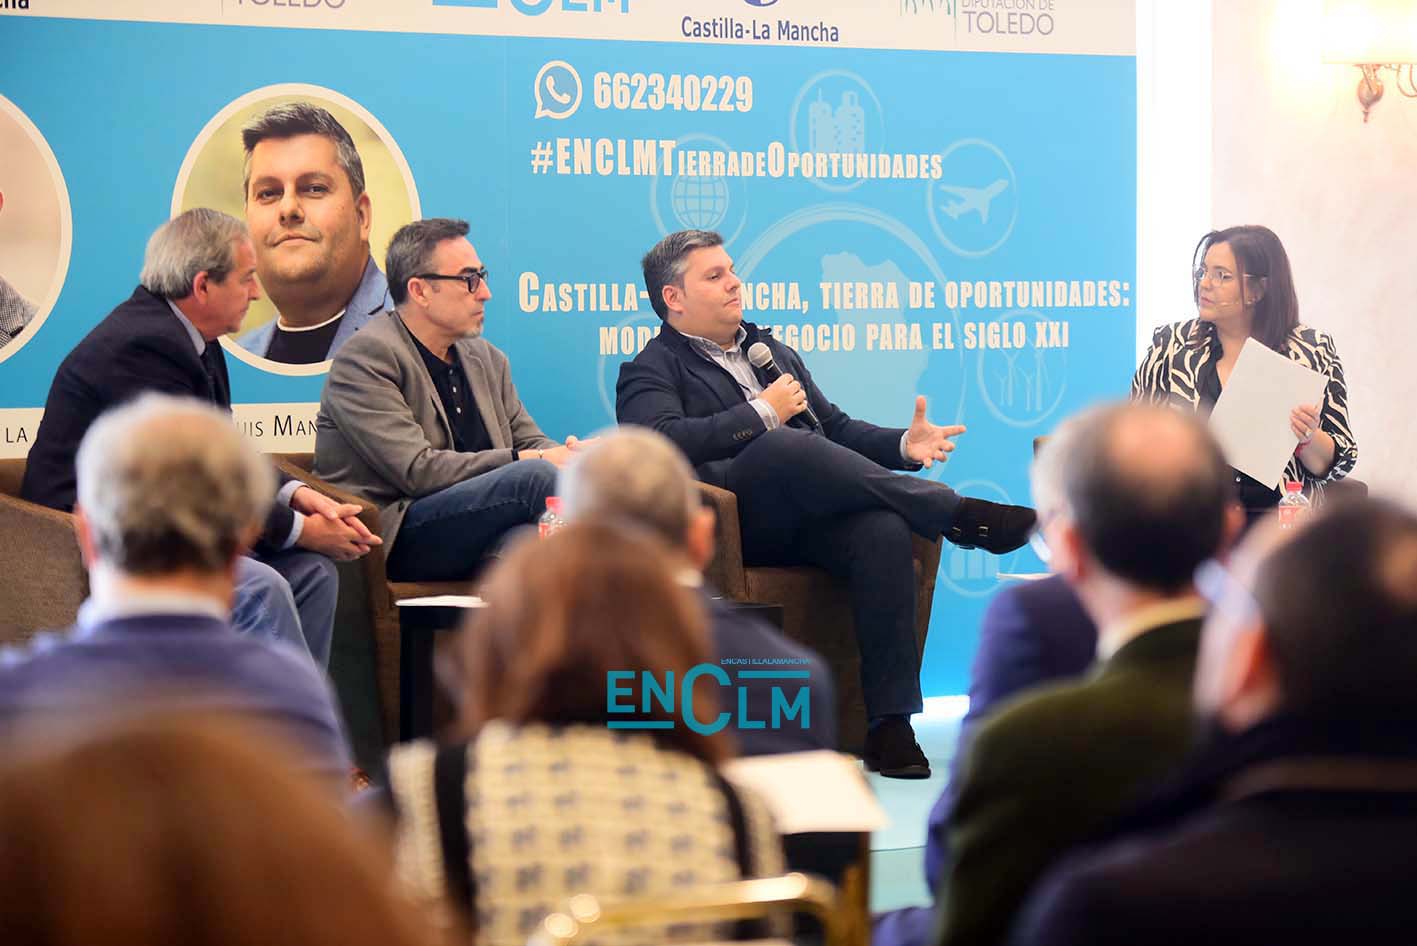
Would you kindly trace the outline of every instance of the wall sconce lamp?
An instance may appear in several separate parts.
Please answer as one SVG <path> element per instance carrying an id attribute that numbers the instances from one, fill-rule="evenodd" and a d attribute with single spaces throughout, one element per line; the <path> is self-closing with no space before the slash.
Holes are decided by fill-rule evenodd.
<path id="1" fill-rule="evenodd" d="M 1400 93 L 1409 98 L 1417 98 L 1413 64 L 1417 61 L 1417 0 L 1325 0 L 1323 62 L 1357 65 L 1362 74 L 1357 87 L 1357 96 L 1366 124 L 1371 107 L 1382 98 L 1384 90 L 1380 69 L 1391 69 L 1394 75 L 1394 84 Z"/>

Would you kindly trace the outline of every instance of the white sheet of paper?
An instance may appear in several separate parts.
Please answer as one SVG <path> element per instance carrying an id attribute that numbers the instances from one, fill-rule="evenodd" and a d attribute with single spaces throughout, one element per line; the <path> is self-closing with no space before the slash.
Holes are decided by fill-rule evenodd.
<path id="1" fill-rule="evenodd" d="M 1279 487 L 1283 472 L 1297 445 L 1289 424 L 1289 413 L 1300 404 L 1321 404 L 1327 383 L 1324 375 L 1269 349 L 1253 339 L 1248 339 L 1244 345 L 1211 415 L 1210 426 L 1230 465 L 1262 483 Z"/>
<path id="2" fill-rule="evenodd" d="M 884 827 L 890 822 L 862 774 L 859 763 L 851 756 L 825 750 L 737 758 L 725 764 L 722 772 L 733 784 L 746 787 L 760 796 L 773 814 L 779 831 L 785 834 L 812 832 L 870 832 Z"/>
<path id="3" fill-rule="evenodd" d="M 403 599 L 395 602 L 396 606 L 403 607 L 452 607 L 472 609 L 486 607 L 485 602 L 478 597 L 467 595 L 438 595 Z"/>

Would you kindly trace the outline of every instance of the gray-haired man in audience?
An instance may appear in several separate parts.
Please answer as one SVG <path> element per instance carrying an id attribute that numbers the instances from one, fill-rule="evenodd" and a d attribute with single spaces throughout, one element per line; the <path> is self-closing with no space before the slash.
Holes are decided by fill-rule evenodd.
<path id="1" fill-rule="evenodd" d="M 107 413 L 91 425 L 78 452 L 77 532 L 92 591 L 75 626 L 64 635 L 39 637 L 27 648 L 0 652 L 0 723 L 87 722 L 127 710 L 156 706 L 170 710 L 226 713 L 271 727 L 306 752 L 311 767 L 338 780 L 349 772 L 347 750 L 332 695 L 320 672 L 301 651 L 236 633 L 230 619 L 238 561 L 260 529 L 275 490 L 272 465 L 256 453 L 222 410 L 191 399 L 149 394 Z"/>

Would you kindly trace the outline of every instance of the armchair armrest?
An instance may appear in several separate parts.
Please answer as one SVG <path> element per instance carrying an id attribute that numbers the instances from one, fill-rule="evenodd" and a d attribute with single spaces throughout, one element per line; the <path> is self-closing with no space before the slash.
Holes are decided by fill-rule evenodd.
<path id="1" fill-rule="evenodd" d="M 731 599 L 744 600 L 747 595 L 747 582 L 743 564 L 741 530 L 736 495 L 730 491 L 701 482 L 697 485 L 702 499 L 716 514 L 714 557 L 705 571 L 706 578 L 719 592 Z"/>
<path id="2" fill-rule="evenodd" d="M 35 504 L 0 492 L 0 573 L 13 578 L 5 593 L 0 595 L 0 636 L 19 632 L 21 639 L 39 629 L 60 629 L 74 623 L 79 606 L 88 594 L 88 582 L 74 531 L 74 518 L 71 514 Z"/>

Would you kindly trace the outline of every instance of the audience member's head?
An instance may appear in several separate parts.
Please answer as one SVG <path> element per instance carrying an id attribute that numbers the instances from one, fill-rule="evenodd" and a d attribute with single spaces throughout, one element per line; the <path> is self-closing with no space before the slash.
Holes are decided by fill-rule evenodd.
<path id="1" fill-rule="evenodd" d="M 256 258 L 250 236 L 244 223 L 216 210 L 201 208 L 188 210 L 159 227 L 149 239 L 139 283 L 152 294 L 174 302 L 202 336 L 209 341 L 239 328 L 251 302 L 260 297 L 260 286 L 256 279 Z"/>
<path id="2" fill-rule="evenodd" d="M 237 558 L 258 533 L 274 492 L 273 469 L 239 432 L 226 412 L 198 401 L 148 393 L 101 416 L 87 431 L 76 457 L 79 537 L 89 571 L 150 579 L 173 575 L 230 576 Z"/>
<path id="3" fill-rule="evenodd" d="M 291 943 L 307 946 L 412 946 L 432 941 L 419 916 L 395 896 L 389 861 L 322 789 L 298 776 L 275 749 L 258 744 L 230 721 L 165 721 L 154 718 L 68 741 L 8 751 L 0 778 L 0 939 L 9 945 L 84 946 L 97 943 L 214 946 Z"/>
<path id="4" fill-rule="evenodd" d="M 607 675 L 612 671 L 650 671 L 661 681 L 668 671 L 680 682 L 688 670 L 710 660 L 706 618 L 693 590 L 677 582 L 664 545 L 647 535 L 606 523 L 572 523 L 545 539 L 523 541 L 492 569 L 477 591 L 488 606 L 476 612 L 463 633 L 457 673 L 464 727 L 473 735 L 487 722 L 605 725 L 611 718 L 607 711 Z M 682 717 L 652 701 L 651 711 L 636 718 L 681 721 L 673 729 L 656 733 L 661 742 L 712 762 L 729 752 L 724 734 L 702 735 L 682 724 Z M 695 718 L 712 719 L 717 715 L 716 694 L 706 685 L 695 690 Z"/>
<path id="5" fill-rule="evenodd" d="M 1312 717 L 1363 719 L 1413 719 L 1417 714 L 1417 550 L 1417 515 L 1405 508 L 1379 499 L 1335 503 L 1311 521 L 1285 533 L 1272 524 L 1256 529 L 1237 550 L 1228 572 L 1208 567 L 1202 586 L 1217 601 L 1205 628 L 1196 685 L 1198 707 L 1231 729 L 1241 729 L 1276 712 Z"/>
<path id="6" fill-rule="evenodd" d="M 648 531 L 685 556 L 694 568 L 702 569 L 713 556 L 714 513 L 703 506 L 693 472 L 685 456 L 664 436 L 647 428 L 620 427 L 596 436 L 595 442 L 559 472 L 557 491 L 562 503 L 562 515 L 569 521 L 595 521 L 630 524 Z"/>
<path id="7" fill-rule="evenodd" d="M 286 323 L 317 324 L 341 310 L 361 283 L 368 260 L 372 215 L 362 162 L 349 133 L 329 111 L 306 101 L 274 106 L 241 129 L 245 154 L 244 183 L 246 214 L 255 243 L 261 281 Z"/>
<path id="8" fill-rule="evenodd" d="M 1187 412 L 1130 403 L 1093 408 L 1065 421 L 1043 445 L 1033 466 L 1033 490 L 1041 527 L 1052 554 L 1052 566 L 1074 584 L 1086 604 L 1089 590 L 1110 585 L 1160 597 L 1190 593 L 1196 567 L 1217 553 L 1225 539 L 1233 490 L 1230 471 L 1216 443 L 1201 422 Z"/>

